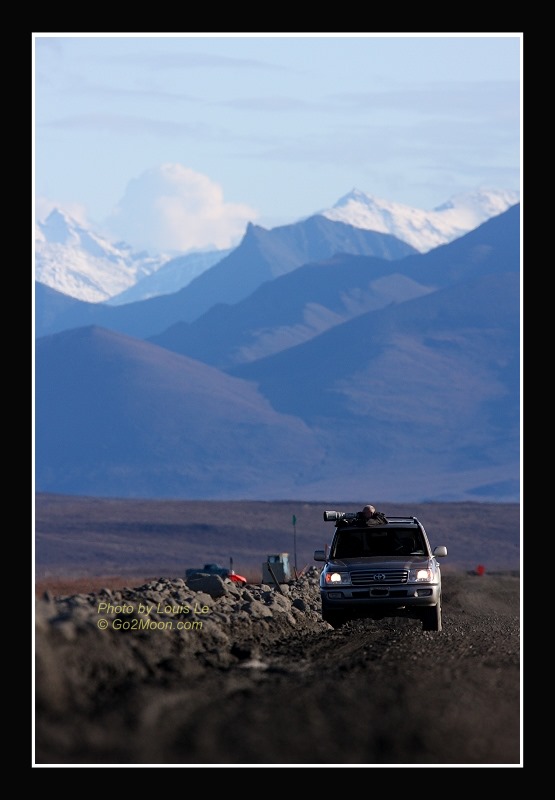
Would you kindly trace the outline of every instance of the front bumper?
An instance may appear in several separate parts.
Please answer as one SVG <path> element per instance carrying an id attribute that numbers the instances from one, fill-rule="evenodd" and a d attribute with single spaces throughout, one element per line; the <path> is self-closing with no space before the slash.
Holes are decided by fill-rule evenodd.
<path id="1" fill-rule="evenodd" d="M 409 584 L 362 588 L 349 587 L 325 588 L 320 589 L 322 605 L 330 610 L 353 610 L 358 607 L 369 610 L 373 607 L 383 606 L 391 608 L 436 606 L 440 601 L 440 584 L 419 583 L 417 584 Z"/>

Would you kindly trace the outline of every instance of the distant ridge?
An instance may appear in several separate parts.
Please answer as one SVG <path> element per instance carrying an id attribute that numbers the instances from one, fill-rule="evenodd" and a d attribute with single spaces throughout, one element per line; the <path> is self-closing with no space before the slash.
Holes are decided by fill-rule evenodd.
<path id="1" fill-rule="evenodd" d="M 320 212 L 323 216 L 364 229 L 386 232 L 410 244 L 420 252 L 425 252 L 454 240 L 474 229 L 489 219 L 502 213 L 520 202 L 520 193 L 516 191 L 489 189 L 482 189 L 475 192 L 460 193 L 431 211 L 427 211 L 384 200 L 355 189 L 343 197 L 330 209 Z"/>
<path id="2" fill-rule="evenodd" d="M 515 206 L 447 245 L 394 260 L 356 255 L 340 255 L 298 267 L 268 280 L 236 306 L 213 306 L 205 321 L 188 324 L 200 341 L 185 335 L 188 325 L 175 326 L 175 345 L 187 350 L 206 345 L 195 357 L 97 325 L 74 327 L 36 341 L 36 491 L 91 496 L 226 500 L 322 500 L 338 496 L 347 501 L 379 497 L 385 502 L 519 502 L 520 464 L 520 207 Z M 149 314 L 154 300 L 132 305 Z M 63 306 L 68 298 L 50 298 Z"/>
<path id="3" fill-rule="evenodd" d="M 110 242 L 89 225 L 78 221 L 62 209 L 53 209 L 45 220 L 37 223 L 35 237 L 35 279 L 57 291 L 86 302 L 108 302 L 119 305 L 179 291 L 204 271 L 228 255 L 230 251 L 195 252 L 182 254 L 135 252 L 129 244 L 122 242 Z M 495 189 L 484 189 L 456 195 L 430 212 L 379 198 L 355 189 L 342 198 L 331 208 L 313 214 L 308 218 L 321 216 L 360 229 L 390 235 L 422 253 L 449 242 L 477 227 L 488 219 L 503 212 L 520 201 L 519 192 Z M 307 260 L 319 260 L 334 254 L 305 254 Z M 303 221 L 297 221 L 281 227 L 282 232 Z M 382 257 L 399 257 L 375 252 Z"/>
<path id="4" fill-rule="evenodd" d="M 71 328 L 94 324 L 144 339 L 162 332 L 173 323 L 194 320 L 217 303 L 234 303 L 246 297 L 264 282 L 294 270 L 303 264 L 331 257 L 337 253 L 376 255 L 388 259 L 396 259 L 415 252 L 413 248 L 389 235 L 357 229 L 339 222 L 333 222 L 322 217 L 313 217 L 300 223 L 268 230 L 249 224 L 241 244 L 226 257 L 198 276 L 178 292 L 120 306 L 77 302 L 60 310 L 58 301 L 53 302 L 53 296 L 41 290 L 36 292 L 36 337 L 43 336 Z"/>

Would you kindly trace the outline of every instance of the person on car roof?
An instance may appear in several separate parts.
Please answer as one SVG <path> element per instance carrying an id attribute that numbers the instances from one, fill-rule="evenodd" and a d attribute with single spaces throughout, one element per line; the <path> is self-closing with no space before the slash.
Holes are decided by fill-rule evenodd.
<path id="1" fill-rule="evenodd" d="M 387 517 L 382 513 L 377 511 L 373 505 L 368 504 L 363 507 L 362 511 L 357 513 L 356 517 L 358 524 L 362 523 L 368 526 L 388 524 Z"/>

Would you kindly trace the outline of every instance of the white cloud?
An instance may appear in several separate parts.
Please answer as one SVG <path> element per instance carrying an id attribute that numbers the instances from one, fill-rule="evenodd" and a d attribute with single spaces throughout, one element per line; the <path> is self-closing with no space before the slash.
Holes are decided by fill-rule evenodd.
<path id="1" fill-rule="evenodd" d="M 225 249 L 237 245 L 245 231 L 246 224 L 258 217 L 258 212 L 244 204 L 225 203 L 221 186 L 204 175 L 177 163 L 166 163 L 148 170 L 130 181 L 120 202 L 106 222 L 113 236 L 125 241 L 135 249 L 145 248 L 152 252 L 165 253 L 209 249 Z"/>

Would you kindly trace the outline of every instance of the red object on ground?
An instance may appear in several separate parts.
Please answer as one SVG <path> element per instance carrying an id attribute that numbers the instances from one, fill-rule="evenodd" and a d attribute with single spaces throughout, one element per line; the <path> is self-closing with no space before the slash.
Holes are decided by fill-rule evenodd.
<path id="1" fill-rule="evenodd" d="M 243 585 L 247 583 L 247 579 L 243 576 L 236 574 L 234 571 L 230 570 L 228 576 L 233 582 L 238 584 Z"/>
<path id="2" fill-rule="evenodd" d="M 476 574 L 481 576 L 484 575 L 485 571 L 485 567 L 482 565 L 478 565 L 476 568 Z"/>

